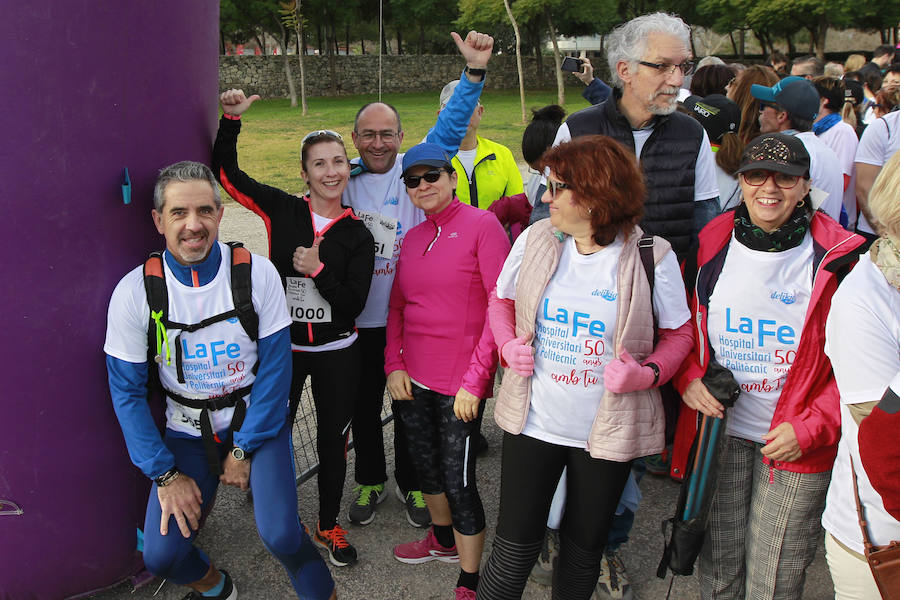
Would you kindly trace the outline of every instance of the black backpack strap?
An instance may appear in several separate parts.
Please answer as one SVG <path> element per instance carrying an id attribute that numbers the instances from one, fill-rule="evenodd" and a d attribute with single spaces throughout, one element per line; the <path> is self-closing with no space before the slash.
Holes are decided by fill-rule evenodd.
<path id="1" fill-rule="evenodd" d="M 171 359 L 165 326 L 168 316 L 168 302 L 167 289 L 162 261 L 162 253 L 154 252 L 145 260 L 143 272 L 145 292 L 150 311 L 150 319 L 148 323 L 148 362 L 167 360 Z"/>
<path id="2" fill-rule="evenodd" d="M 655 268 L 653 251 L 654 243 L 653 236 L 643 236 L 638 241 L 638 245 L 640 256 L 648 281 L 652 298 L 655 280 Z"/>
<path id="3" fill-rule="evenodd" d="M 231 249 L 231 282 L 233 302 L 239 321 L 250 339 L 255 342 L 258 338 L 259 319 L 252 302 L 251 259 L 251 253 L 239 242 L 227 242 Z"/>
<path id="4" fill-rule="evenodd" d="M 651 308 L 655 281 L 654 243 L 654 237 L 645 235 L 638 240 L 638 247 L 641 261 L 649 284 L 651 303 Z M 656 341 L 657 316 L 654 310 L 653 312 L 654 326 L 654 346 Z"/>

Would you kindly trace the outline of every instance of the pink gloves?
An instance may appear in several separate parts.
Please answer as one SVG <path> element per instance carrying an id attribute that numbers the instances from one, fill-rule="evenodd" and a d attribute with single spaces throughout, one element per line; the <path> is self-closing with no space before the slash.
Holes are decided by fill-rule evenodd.
<path id="1" fill-rule="evenodd" d="M 652 368 L 643 366 L 636 361 L 626 350 L 622 349 L 619 358 L 606 365 L 604 372 L 604 386 L 613 393 L 626 393 L 652 388 L 655 374 Z"/>
<path id="2" fill-rule="evenodd" d="M 534 350 L 532 346 L 527 343 L 527 337 L 523 335 L 508 341 L 501 347 L 501 354 L 504 363 L 508 365 L 510 369 L 519 375 L 525 377 L 532 376 L 534 369 Z"/>

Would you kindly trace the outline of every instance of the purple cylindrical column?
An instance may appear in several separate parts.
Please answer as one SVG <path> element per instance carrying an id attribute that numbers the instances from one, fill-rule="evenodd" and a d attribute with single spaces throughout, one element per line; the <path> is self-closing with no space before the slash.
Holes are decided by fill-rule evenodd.
<path id="1" fill-rule="evenodd" d="M 5 146 L 0 166 L 0 236 L 4 248 L 0 286 L 3 311 L 0 410 L 0 513 L 18 506 L 23 514 L 0 514 L 0 599 L 62 599 L 112 584 L 141 569 L 136 547 L 136 527 L 142 526 L 148 482 L 130 463 L 108 394 L 103 349 L 108 299 L 118 279 L 164 243 L 151 223 L 152 187 L 160 167 L 186 158 L 208 162 L 215 127 L 218 48 L 218 3 L 205 0 L 62 1 L 6 3 L 0 23 L 0 39 L 6 40 L 0 73 L 3 97 L 0 124 Z M 123 204 L 122 179 L 127 166 L 134 187 L 131 204 Z"/>

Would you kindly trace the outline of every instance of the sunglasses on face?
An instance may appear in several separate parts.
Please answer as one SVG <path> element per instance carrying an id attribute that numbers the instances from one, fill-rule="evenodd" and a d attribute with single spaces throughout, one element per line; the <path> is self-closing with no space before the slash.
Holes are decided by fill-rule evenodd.
<path id="1" fill-rule="evenodd" d="M 762 112 L 767 108 L 771 108 L 776 111 L 780 111 L 781 109 L 777 104 L 766 102 L 760 101 L 759 110 L 761 112 Z"/>
<path id="2" fill-rule="evenodd" d="M 761 186 L 771 177 L 778 188 L 785 189 L 790 189 L 796 186 L 801 178 L 800 176 L 787 174 L 759 169 L 744 172 L 741 175 L 744 181 L 749 185 L 756 187 Z"/>
<path id="3" fill-rule="evenodd" d="M 555 198 L 559 192 L 559 190 L 566 190 L 571 188 L 568 184 L 550 179 L 547 179 L 548 188 L 551 198 Z"/>
<path id="4" fill-rule="evenodd" d="M 438 181 L 438 180 L 445 171 L 440 169 L 434 169 L 425 172 L 421 175 L 404 175 L 403 178 L 406 187 L 410 189 L 414 189 L 418 187 L 423 178 L 427 183 L 432 184 Z"/>

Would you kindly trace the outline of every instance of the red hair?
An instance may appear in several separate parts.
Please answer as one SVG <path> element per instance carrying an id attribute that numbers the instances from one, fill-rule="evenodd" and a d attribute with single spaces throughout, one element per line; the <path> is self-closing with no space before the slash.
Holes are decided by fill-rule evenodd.
<path id="1" fill-rule="evenodd" d="M 595 241 L 602 246 L 613 242 L 618 233 L 628 233 L 643 217 L 645 194 L 643 175 L 632 152 L 610 137 L 601 135 L 592 135 L 580 137 L 552 148 L 542 158 L 542 166 L 549 168 L 559 180 L 568 185 L 573 194 L 574 201 L 589 213 Z"/>

